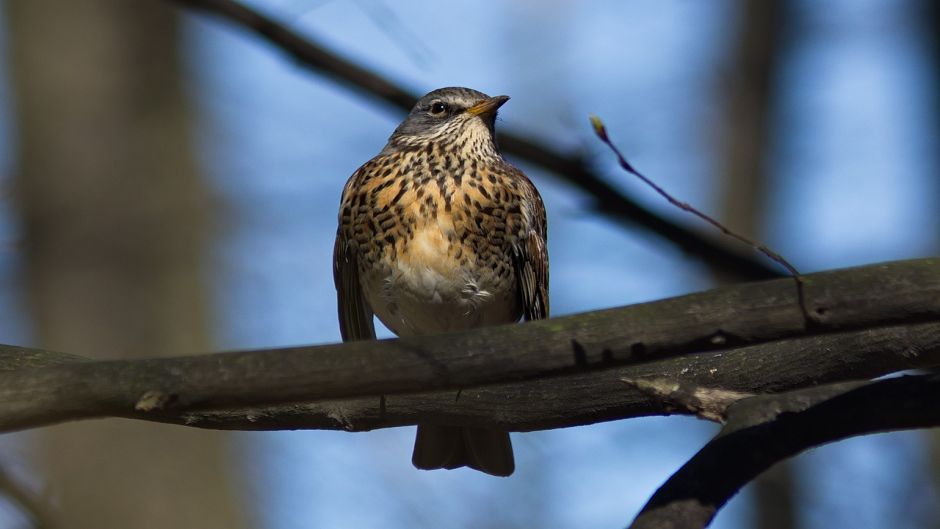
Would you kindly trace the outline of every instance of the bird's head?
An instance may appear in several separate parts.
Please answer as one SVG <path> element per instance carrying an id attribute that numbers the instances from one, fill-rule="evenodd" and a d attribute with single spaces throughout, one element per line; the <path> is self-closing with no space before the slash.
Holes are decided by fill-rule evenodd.
<path id="1" fill-rule="evenodd" d="M 392 135 L 386 148 L 416 146 L 434 142 L 489 142 L 495 151 L 494 124 L 498 108 L 508 100 L 509 96 L 499 96 L 491 97 L 479 91 L 460 87 L 448 87 L 434 90 L 419 99 L 409 114 Z"/>

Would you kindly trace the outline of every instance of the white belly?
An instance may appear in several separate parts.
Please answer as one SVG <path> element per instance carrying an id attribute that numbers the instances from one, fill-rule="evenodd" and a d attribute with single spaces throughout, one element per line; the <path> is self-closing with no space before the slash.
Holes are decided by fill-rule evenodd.
<path id="1" fill-rule="evenodd" d="M 427 229 L 416 232 L 403 255 L 393 262 L 385 262 L 363 278 L 366 296 L 374 312 L 385 325 L 399 336 L 432 334 L 514 322 L 519 319 L 518 300 L 510 281 L 496 281 L 487 270 L 475 270 L 473 259 L 465 259 L 463 264 L 449 250 L 446 236 L 436 229 Z"/>

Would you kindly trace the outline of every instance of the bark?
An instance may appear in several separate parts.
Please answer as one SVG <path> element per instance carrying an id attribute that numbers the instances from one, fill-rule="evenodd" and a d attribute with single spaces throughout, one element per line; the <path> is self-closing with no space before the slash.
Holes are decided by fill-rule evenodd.
<path id="1" fill-rule="evenodd" d="M 665 378 L 693 381 L 699 385 L 749 393 L 777 392 L 827 382 L 870 378 L 905 369 L 940 365 L 940 260 L 924 259 L 806 275 L 807 301 L 819 320 L 807 328 L 796 303 L 791 279 L 741 285 L 639 305 L 543 321 L 438 336 L 184 357 L 75 363 L 74 357 L 17 349 L 0 354 L 0 368 L 14 363 L 14 370 L 0 372 L 0 431 L 77 419 L 112 415 L 214 428 L 243 429 L 325 428 L 355 431 L 423 422 L 494 427 L 517 431 L 562 427 L 642 415 L 669 413 L 672 408 L 622 380 Z M 38 366 L 47 357 L 49 366 L 15 370 L 25 356 Z"/>

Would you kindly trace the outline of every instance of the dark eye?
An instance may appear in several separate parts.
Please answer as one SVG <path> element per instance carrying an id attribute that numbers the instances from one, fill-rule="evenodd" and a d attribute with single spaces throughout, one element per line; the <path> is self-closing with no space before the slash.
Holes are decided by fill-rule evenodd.
<path id="1" fill-rule="evenodd" d="M 429 110 L 432 115 L 439 115 L 443 114 L 448 110 L 448 106 L 442 102 L 433 102 Z"/>

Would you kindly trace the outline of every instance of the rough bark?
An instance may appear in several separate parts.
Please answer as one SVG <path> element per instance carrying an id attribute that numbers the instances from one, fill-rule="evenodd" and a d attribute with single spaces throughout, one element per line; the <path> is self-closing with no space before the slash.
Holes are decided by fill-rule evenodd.
<path id="1" fill-rule="evenodd" d="M 0 372 L 0 431 L 67 420 L 111 415 L 226 429 L 315 428 L 362 430 L 427 421 L 527 430 L 569 426 L 633 416 L 666 413 L 670 408 L 623 383 L 622 379 L 668 378 L 693 381 L 700 385 L 751 393 L 775 392 L 827 382 L 869 378 L 905 369 L 940 365 L 940 261 L 927 259 L 806 275 L 808 300 L 819 320 L 808 327 L 796 305 L 791 279 L 746 284 L 645 304 L 525 324 L 428 337 L 171 358 L 101 362 L 65 362 L 47 367 Z M 0 356 L 0 366 L 28 355 L 35 366 L 42 353 L 14 350 Z M 47 353 L 51 365 L 60 359 L 55 353 Z"/>

